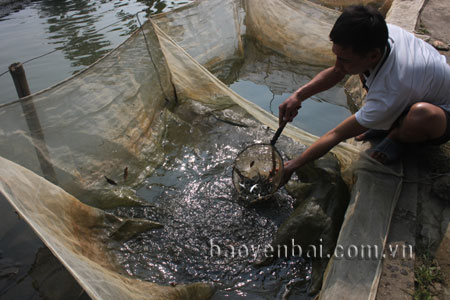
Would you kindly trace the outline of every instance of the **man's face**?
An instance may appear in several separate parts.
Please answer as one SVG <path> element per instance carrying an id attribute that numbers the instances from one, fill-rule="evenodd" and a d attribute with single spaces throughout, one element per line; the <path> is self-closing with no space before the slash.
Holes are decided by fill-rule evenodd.
<path id="1" fill-rule="evenodd" d="M 381 57 L 379 49 L 372 50 L 372 51 L 365 55 L 356 54 L 351 47 L 344 47 L 337 44 L 333 44 L 332 51 L 336 55 L 336 59 L 335 68 L 340 72 L 346 75 L 354 75 L 362 73 L 367 70 L 371 68 L 375 67 Z"/>

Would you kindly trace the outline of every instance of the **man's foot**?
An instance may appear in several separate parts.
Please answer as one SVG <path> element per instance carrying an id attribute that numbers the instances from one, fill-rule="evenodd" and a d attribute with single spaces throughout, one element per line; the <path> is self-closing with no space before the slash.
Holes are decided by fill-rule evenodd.
<path id="1" fill-rule="evenodd" d="M 392 163 L 400 158 L 403 152 L 404 148 L 404 144 L 401 143 L 390 138 L 386 137 L 381 142 L 368 152 L 370 156 L 378 161 L 383 164 L 388 164 Z"/>
<path id="2" fill-rule="evenodd" d="M 377 138 L 382 138 L 387 136 L 389 132 L 388 130 L 380 130 L 374 129 L 370 129 L 365 132 L 355 137 L 355 140 L 358 141 L 366 141 Z"/>

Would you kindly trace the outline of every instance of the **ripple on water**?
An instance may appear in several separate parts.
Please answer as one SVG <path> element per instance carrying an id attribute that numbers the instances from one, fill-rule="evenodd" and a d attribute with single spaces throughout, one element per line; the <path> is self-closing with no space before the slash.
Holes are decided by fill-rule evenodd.
<path id="1" fill-rule="evenodd" d="M 117 214 L 128 216 L 149 218 L 163 224 L 164 228 L 144 233 L 123 244 L 117 252 L 117 258 L 129 274 L 146 280 L 164 284 L 198 282 L 213 282 L 220 288 L 215 297 L 230 296 L 272 299 L 291 286 L 297 286 L 299 293 L 304 295 L 305 283 L 309 277 L 310 268 L 309 263 L 298 257 L 277 259 L 270 266 L 258 267 L 253 265 L 256 259 L 264 255 L 265 247 L 270 244 L 279 225 L 293 210 L 293 199 L 284 191 L 280 191 L 270 200 L 253 207 L 244 207 L 239 201 L 231 180 L 232 163 L 243 144 L 254 141 L 254 135 L 247 129 L 240 129 L 238 139 L 235 129 L 231 130 L 232 126 L 221 122 L 206 127 L 200 137 L 191 136 L 189 142 L 176 140 L 165 141 L 165 161 L 138 191 L 139 195 L 156 206 L 156 208 L 121 208 L 116 210 Z M 182 132 L 187 128 L 177 127 L 167 129 Z"/>

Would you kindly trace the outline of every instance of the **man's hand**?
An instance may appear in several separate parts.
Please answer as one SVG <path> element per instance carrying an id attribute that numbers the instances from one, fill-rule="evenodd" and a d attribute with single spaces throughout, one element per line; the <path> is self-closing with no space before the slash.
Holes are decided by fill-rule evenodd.
<path id="1" fill-rule="evenodd" d="M 292 160 L 289 161 L 284 164 L 284 171 L 282 184 L 285 184 L 290 178 L 295 170 L 303 166 L 307 163 L 315 160 L 324 155 L 340 142 L 348 138 L 356 136 L 366 131 L 367 129 L 358 123 L 354 115 L 350 116 L 335 128 L 328 132 L 316 141 L 300 155 Z"/>
<path id="2" fill-rule="evenodd" d="M 298 111 L 301 107 L 301 100 L 299 96 L 298 92 L 295 92 L 284 101 L 279 107 L 279 125 L 281 125 L 284 121 L 291 122 L 298 113 Z"/>
<path id="3" fill-rule="evenodd" d="M 280 186 L 282 186 L 286 184 L 289 181 L 297 167 L 294 162 L 295 161 L 291 160 L 284 163 L 283 176 Z"/>

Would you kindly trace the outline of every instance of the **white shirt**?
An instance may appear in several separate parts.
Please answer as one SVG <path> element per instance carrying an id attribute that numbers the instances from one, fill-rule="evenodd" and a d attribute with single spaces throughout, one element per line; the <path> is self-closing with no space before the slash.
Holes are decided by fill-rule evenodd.
<path id="1" fill-rule="evenodd" d="M 450 67 L 443 56 L 429 44 L 417 38 L 412 34 L 395 25 L 388 24 L 390 52 L 383 64 L 383 57 L 375 68 L 371 70 L 366 82 L 368 90 L 363 107 L 356 113 L 355 117 L 359 124 L 367 128 L 387 130 L 406 108 L 418 102 L 428 102 L 450 111 Z"/>

